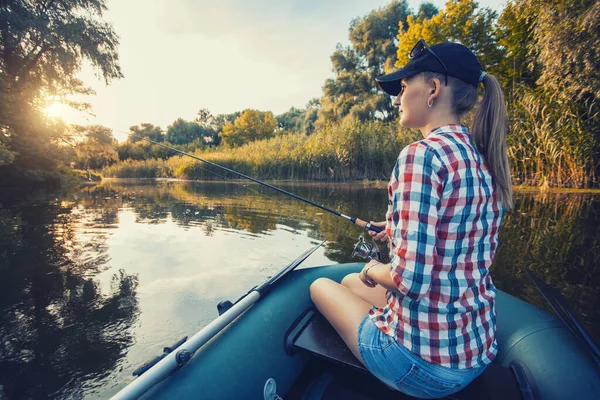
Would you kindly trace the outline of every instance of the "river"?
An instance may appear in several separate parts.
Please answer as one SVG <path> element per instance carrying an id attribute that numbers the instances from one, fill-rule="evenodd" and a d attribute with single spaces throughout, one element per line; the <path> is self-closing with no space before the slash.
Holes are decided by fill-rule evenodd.
<path id="1" fill-rule="evenodd" d="M 361 231 L 346 221 L 309 205 L 254 184 L 233 182 L 129 181 L 108 180 L 97 185 L 89 185 L 67 192 L 27 191 L 1 188 L 0 198 L 0 399 L 53 398 L 109 398 L 132 379 L 133 369 L 162 352 L 162 348 L 198 331 L 217 316 L 216 304 L 225 299 L 234 300 L 322 240 L 326 243 L 302 264 L 302 268 L 353 261 L 350 252 Z M 524 272 L 526 267 L 560 290 L 583 323 L 597 339 L 600 335 L 600 194 L 596 192 L 541 192 L 534 190 L 516 192 L 516 210 L 506 216 L 500 235 L 500 245 L 492 273 L 496 287 L 542 308 L 549 309 Z M 285 189 L 340 212 L 367 220 L 383 220 L 387 202 L 384 182 L 356 183 L 275 183 Z"/>

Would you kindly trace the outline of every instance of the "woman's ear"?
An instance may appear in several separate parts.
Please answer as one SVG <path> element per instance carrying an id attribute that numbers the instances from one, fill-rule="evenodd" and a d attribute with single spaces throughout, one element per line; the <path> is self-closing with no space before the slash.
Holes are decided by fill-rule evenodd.
<path id="1" fill-rule="evenodd" d="M 429 87 L 429 95 L 428 100 L 432 100 L 436 99 L 439 95 L 440 94 L 441 82 L 439 79 L 434 77 L 430 82 Z"/>

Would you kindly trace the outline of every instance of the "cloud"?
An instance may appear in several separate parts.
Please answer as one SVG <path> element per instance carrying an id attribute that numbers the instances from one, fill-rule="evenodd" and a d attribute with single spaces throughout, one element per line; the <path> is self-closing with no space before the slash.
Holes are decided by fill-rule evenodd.
<path id="1" fill-rule="evenodd" d="M 330 57 L 338 42 L 347 42 L 350 21 L 388 3 L 390 0 L 318 0 L 258 0 L 254 1 L 230 0 L 110 0 L 107 18 L 121 38 L 119 49 L 121 65 L 126 78 L 114 82 L 108 89 L 90 73 L 83 74 L 82 78 L 96 89 L 98 95 L 90 100 L 97 116 L 92 122 L 123 130 L 134 124 L 150 122 L 165 128 L 178 117 L 192 120 L 199 108 L 209 108 L 214 114 L 238 111 L 250 108 L 281 113 L 293 106 L 302 108 L 312 97 L 320 97 L 325 80 L 332 76 Z"/>
<path id="2" fill-rule="evenodd" d="M 239 51 L 243 59 L 261 59 L 284 66 L 289 70 L 300 72 L 312 71 L 317 63 L 321 65 L 329 60 L 337 42 L 347 40 L 348 25 L 363 2 L 359 0 L 339 1 L 317 1 L 313 0 L 303 1 L 264 0 L 258 1 L 228 0 L 216 1 L 204 0 L 174 0 L 165 7 L 161 26 L 166 33 L 178 35 L 201 35 L 208 39 L 239 42 L 238 48 L 231 51 Z"/>

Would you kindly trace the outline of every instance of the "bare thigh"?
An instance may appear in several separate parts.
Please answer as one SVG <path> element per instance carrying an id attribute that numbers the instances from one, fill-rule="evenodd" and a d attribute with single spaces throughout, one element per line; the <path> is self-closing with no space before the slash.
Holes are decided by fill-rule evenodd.
<path id="1" fill-rule="evenodd" d="M 311 298 L 319 310 L 323 315 L 332 325 L 358 360 L 362 362 L 362 358 L 358 350 L 358 330 L 361 323 L 373 306 L 355 294 L 347 287 L 327 278 L 319 278 L 311 284 L 310 289 Z"/>
<path id="2" fill-rule="evenodd" d="M 360 279 L 358 273 L 353 273 L 344 277 L 341 284 L 349 288 L 351 291 L 370 304 L 379 307 L 385 307 L 387 304 L 387 290 L 380 285 L 373 288 L 366 286 Z"/>

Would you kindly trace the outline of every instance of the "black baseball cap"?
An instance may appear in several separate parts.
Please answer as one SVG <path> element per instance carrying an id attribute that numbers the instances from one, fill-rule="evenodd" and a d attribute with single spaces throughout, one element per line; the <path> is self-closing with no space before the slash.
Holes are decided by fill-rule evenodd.
<path id="1" fill-rule="evenodd" d="M 459 79 L 476 87 L 481 80 L 483 70 L 479 61 L 473 52 L 465 46 L 459 43 L 442 43 L 425 48 L 417 54 L 402 68 L 392 73 L 375 78 L 381 88 L 390 95 L 396 96 L 400 93 L 401 87 L 400 83 L 401 79 L 410 77 L 423 72 L 434 72 L 448 75 Z"/>

